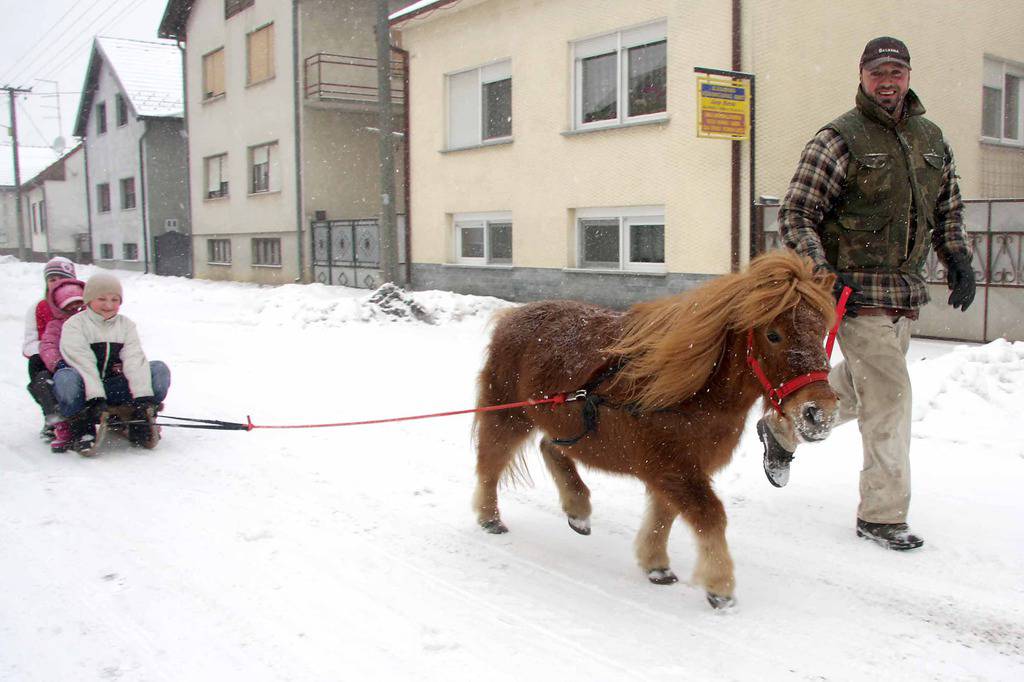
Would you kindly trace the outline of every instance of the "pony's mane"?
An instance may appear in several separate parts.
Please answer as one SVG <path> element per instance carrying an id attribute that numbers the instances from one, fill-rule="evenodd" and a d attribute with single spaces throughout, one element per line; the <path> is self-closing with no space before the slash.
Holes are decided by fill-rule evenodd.
<path id="1" fill-rule="evenodd" d="M 723 353 L 727 333 L 764 326 L 781 314 L 805 302 L 822 314 L 829 328 L 834 324 L 835 312 L 831 290 L 835 275 L 823 272 L 815 274 L 813 261 L 786 250 L 776 250 L 755 258 L 746 271 L 719 277 L 694 290 L 633 306 L 628 313 L 622 337 L 605 351 L 625 362 L 613 385 L 625 386 L 631 400 L 642 409 L 657 409 L 677 404 L 693 395 L 705 385 Z"/>

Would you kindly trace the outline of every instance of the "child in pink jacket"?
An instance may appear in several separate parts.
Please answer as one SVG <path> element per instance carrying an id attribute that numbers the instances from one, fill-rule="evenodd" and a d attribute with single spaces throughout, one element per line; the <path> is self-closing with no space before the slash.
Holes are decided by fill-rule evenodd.
<path id="1" fill-rule="evenodd" d="M 26 314 L 25 329 L 22 351 L 24 356 L 28 361 L 28 372 L 30 380 L 28 390 L 43 412 L 45 422 L 40 435 L 46 440 L 51 440 L 54 435 L 54 424 L 61 419 L 52 390 L 52 373 L 47 370 L 39 352 L 40 341 L 46 326 L 53 316 L 52 310 L 47 300 L 50 285 L 63 279 L 73 279 L 77 276 L 74 263 L 66 258 L 57 256 L 51 259 L 44 267 L 43 274 L 46 287 L 43 298 L 30 306 Z"/>
<path id="2" fill-rule="evenodd" d="M 47 300 L 52 318 L 46 325 L 39 343 L 39 354 L 49 373 L 53 374 L 66 365 L 60 351 L 61 334 L 65 321 L 85 307 L 83 296 L 85 283 L 76 279 L 60 279 L 50 284 Z M 54 424 L 54 438 L 50 444 L 53 452 L 64 452 L 69 448 L 72 440 L 70 423 L 65 420 Z"/>

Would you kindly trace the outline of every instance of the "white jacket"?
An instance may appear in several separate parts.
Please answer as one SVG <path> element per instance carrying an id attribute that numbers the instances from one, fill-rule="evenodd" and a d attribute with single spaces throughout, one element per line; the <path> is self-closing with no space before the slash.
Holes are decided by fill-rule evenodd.
<path id="1" fill-rule="evenodd" d="M 67 364 L 79 372 L 85 382 L 85 399 L 106 398 L 103 380 L 121 373 L 127 378 L 131 392 L 134 398 L 153 396 L 150 367 L 140 343 L 135 324 L 129 319 L 119 314 L 106 321 L 88 307 L 71 317 L 63 325 L 60 342 L 60 352 Z"/>
<path id="2" fill-rule="evenodd" d="M 40 335 L 37 327 L 36 310 L 37 304 L 33 304 L 27 311 L 25 322 L 25 330 L 23 342 L 23 355 L 27 358 L 39 354 Z"/>

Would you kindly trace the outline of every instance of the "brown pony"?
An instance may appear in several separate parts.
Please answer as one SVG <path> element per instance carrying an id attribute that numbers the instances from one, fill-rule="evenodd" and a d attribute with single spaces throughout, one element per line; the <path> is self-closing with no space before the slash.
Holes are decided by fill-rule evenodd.
<path id="1" fill-rule="evenodd" d="M 576 462 L 602 470 L 635 476 L 647 485 L 648 507 L 636 541 L 637 559 L 652 583 L 675 583 L 667 552 L 668 531 L 678 514 L 694 529 L 699 553 L 693 581 L 705 587 L 709 601 L 715 608 L 734 604 L 733 564 L 725 541 L 726 513 L 712 488 L 711 476 L 730 461 L 750 409 L 764 391 L 747 363 L 748 337 L 753 329 L 751 353 L 774 386 L 806 373 L 829 368 L 822 342 L 835 317 L 831 295 L 832 275 L 814 275 L 811 261 L 781 250 L 756 257 L 746 272 L 722 276 L 690 292 L 635 305 L 625 314 L 573 301 L 542 301 L 511 309 L 498 317 L 478 386 L 478 407 L 517 402 L 587 389 L 588 399 L 480 413 L 476 419 L 477 477 L 474 505 L 480 525 L 490 533 L 506 533 L 497 504 L 498 483 L 515 469 L 516 455 L 536 429 L 543 433 L 539 449 L 556 485 L 571 528 L 583 534 L 590 534 L 590 493 L 577 472 Z M 805 440 L 822 440 L 830 432 L 838 400 L 825 381 L 804 386 L 784 399 L 781 420 Z"/>

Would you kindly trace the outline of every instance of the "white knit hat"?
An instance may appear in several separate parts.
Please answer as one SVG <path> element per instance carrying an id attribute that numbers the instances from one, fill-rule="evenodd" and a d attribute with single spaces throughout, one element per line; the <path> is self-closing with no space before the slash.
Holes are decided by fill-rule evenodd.
<path id="1" fill-rule="evenodd" d="M 86 283 L 83 294 L 84 302 L 87 304 L 94 299 L 105 294 L 116 294 L 123 299 L 123 293 L 122 286 L 117 277 L 111 274 L 102 272 L 93 275 Z"/>

